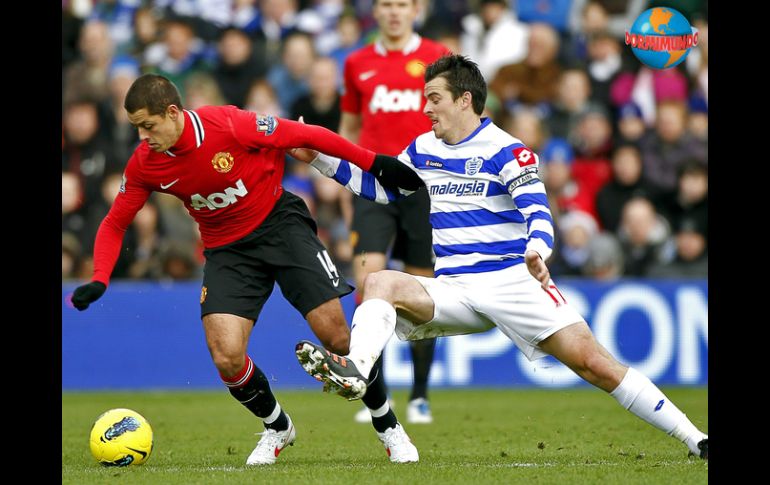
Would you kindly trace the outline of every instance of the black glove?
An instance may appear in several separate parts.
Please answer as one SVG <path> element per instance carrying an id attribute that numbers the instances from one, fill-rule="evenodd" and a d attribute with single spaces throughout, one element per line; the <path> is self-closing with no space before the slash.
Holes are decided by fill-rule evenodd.
<path id="1" fill-rule="evenodd" d="M 88 308 L 90 304 L 100 298 L 106 290 L 106 285 L 98 281 L 94 281 L 79 287 L 74 290 L 71 300 L 73 304 L 78 310 L 82 311 Z"/>

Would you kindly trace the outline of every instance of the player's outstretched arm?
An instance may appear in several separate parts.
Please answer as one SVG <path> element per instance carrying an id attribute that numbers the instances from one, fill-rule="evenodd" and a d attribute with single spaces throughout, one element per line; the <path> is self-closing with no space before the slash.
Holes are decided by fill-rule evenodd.
<path id="1" fill-rule="evenodd" d="M 416 174 L 392 157 L 381 155 L 377 155 L 374 163 L 369 171 L 364 171 L 359 167 L 344 160 L 304 149 L 290 151 L 297 159 L 311 164 L 324 175 L 335 180 L 351 192 L 363 198 L 384 204 L 412 194 L 424 184 Z M 310 159 L 311 154 L 316 154 L 315 158 Z"/>

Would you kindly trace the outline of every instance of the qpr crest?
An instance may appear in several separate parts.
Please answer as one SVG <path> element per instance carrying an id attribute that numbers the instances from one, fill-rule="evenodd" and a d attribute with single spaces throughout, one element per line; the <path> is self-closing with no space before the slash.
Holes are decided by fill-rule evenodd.
<path id="1" fill-rule="evenodd" d="M 465 163 L 465 171 L 467 175 L 476 175 L 480 170 L 483 164 L 484 160 L 479 157 L 475 157 L 468 159 Z"/>

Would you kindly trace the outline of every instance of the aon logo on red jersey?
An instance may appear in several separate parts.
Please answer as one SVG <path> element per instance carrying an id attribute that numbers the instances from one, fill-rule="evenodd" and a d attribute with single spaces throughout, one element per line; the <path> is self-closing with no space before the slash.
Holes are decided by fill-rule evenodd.
<path id="1" fill-rule="evenodd" d="M 199 210 L 203 208 L 214 210 L 228 206 L 237 202 L 238 197 L 243 197 L 249 193 L 241 179 L 236 182 L 236 188 L 230 187 L 226 188 L 224 193 L 216 192 L 204 197 L 199 194 L 192 195 L 190 204 L 195 210 Z"/>
<path id="2" fill-rule="evenodd" d="M 380 110 L 384 112 L 420 111 L 421 107 L 422 93 L 418 90 L 398 90 L 396 89 L 390 90 L 384 85 L 378 85 L 375 89 L 369 105 L 370 110 L 373 114 Z"/>

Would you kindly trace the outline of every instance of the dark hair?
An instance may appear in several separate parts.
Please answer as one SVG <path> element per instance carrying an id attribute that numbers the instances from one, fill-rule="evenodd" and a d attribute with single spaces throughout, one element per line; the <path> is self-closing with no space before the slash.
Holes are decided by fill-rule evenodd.
<path id="1" fill-rule="evenodd" d="M 177 88 L 170 80 L 165 77 L 154 74 L 145 74 L 136 79 L 128 90 L 124 103 L 124 107 L 128 113 L 134 113 L 146 107 L 149 115 L 160 115 L 165 117 L 166 109 L 171 105 L 175 105 L 181 109 L 183 108 L 181 97 Z"/>
<path id="2" fill-rule="evenodd" d="M 474 112 L 480 116 L 483 112 L 487 95 L 487 85 L 476 63 L 464 56 L 456 54 L 444 56 L 427 66 L 424 78 L 426 83 L 441 75 L 447 82 L 448 87 L 454 101 L 466 92 L 470 92 L 472 96 L 472 104 Z"/>

